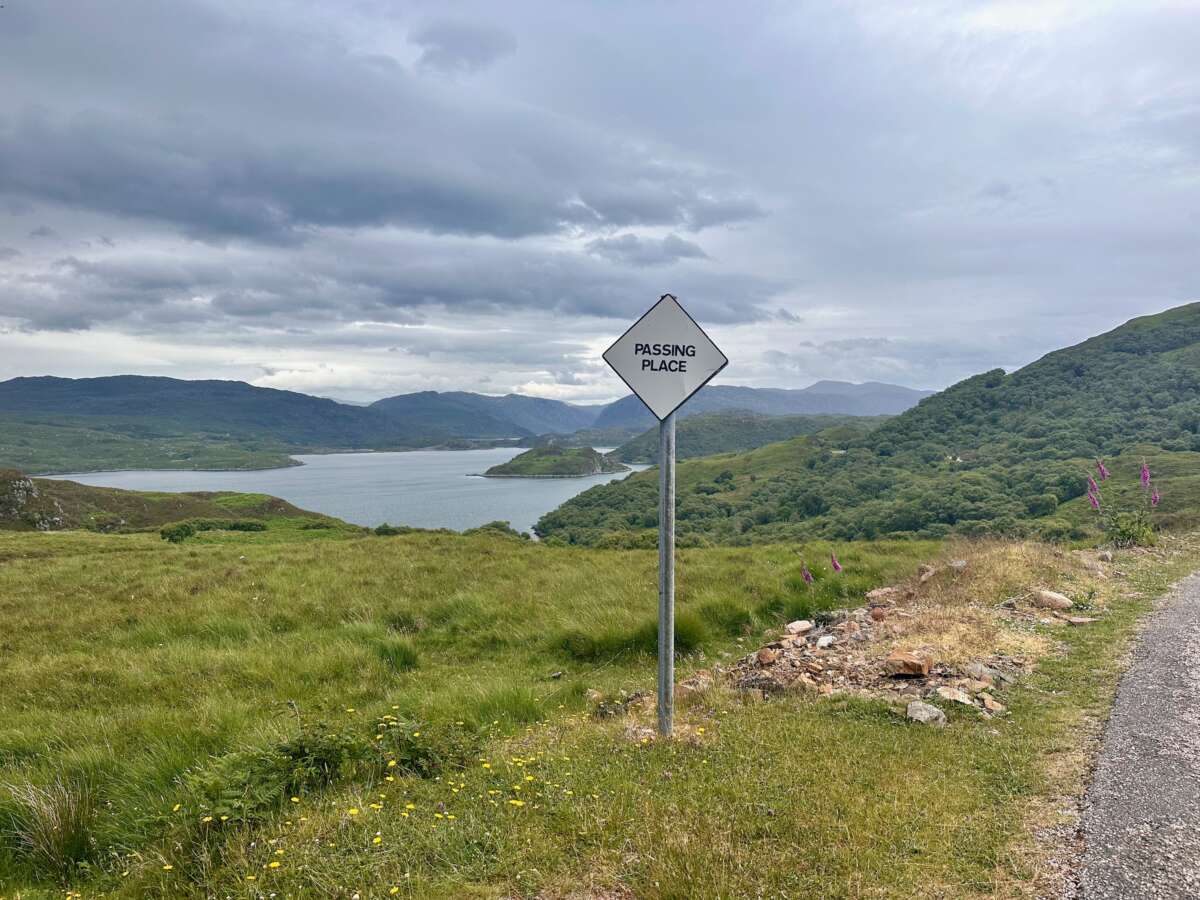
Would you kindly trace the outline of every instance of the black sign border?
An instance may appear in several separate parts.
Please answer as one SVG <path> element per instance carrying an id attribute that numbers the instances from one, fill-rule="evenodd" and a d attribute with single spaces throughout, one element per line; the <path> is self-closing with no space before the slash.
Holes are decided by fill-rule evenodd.
<path id="1" fill-rule="evenodd" d="M 679 409 L 728 365 L 729 359 L 685 308 L 675 295 L 668 293 L 663 295 L 617 338 L 602 354 L 602 358 L 626 385 L 632 393 L 659 422 L 665 421 Z M 724 362 L 700 384 L 669 411 L 666 415 L 659 417 L 646 403 L 639 393 L 625 378 L 607 358 L 608 353 L 645 318 L 668 298 L 670 298 L 692 323 L 717 350 Z"/>

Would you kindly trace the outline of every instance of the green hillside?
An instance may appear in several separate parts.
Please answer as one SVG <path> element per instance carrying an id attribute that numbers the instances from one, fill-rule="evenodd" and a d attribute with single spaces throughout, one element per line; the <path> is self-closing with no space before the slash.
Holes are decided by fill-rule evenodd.
<path id="1" fill-rule="evenodd" d="M 1117 476 L 1134 480 L 1143 454 L 1152 454 L 1151 467 L 1164 473 L 1181 469 L 1173 455 L 1200 449 L 1200 304 L 1192 304 L 1134 320 L 1108 333 L 1051 354 L 1011 374 L 998 370 L 978 375 L 929 398 L 867 434 L 843 438 L 802 437 L 735 456 L 690 460 L 678 466 L 680 539 L 737 543 L 817 537 L 859 539 L 882 536 L 1041 532 L 1058 536 L 1086 531 L 1097 519 L 1076 521 L 1095 458 L 1104 456 Z M 615 484 L 592 488 L 541 519 L 538 534 L 576 543 L 643 539 L 636 533 L 656 525 L 654 474 L 641 474 Z M 1177 522 L 1195 521 L 1200 506 L 1173 512 Z M 1170 483 L 1163 482 L 1163 514 L 1172 508 Z"/>
<path id="2" fill-rule="evenodd" d="M 351 449 L 404 449 L 524 437 L 531 439 L 533 432 L 475 409 L 421 406 L 407 412 L 353 406 L 295 392 L 267 389 L 232 381 L 193 381 L 135 376 L 75 379 L 46 377 L 16 378 L 0 383 L 0 465 L 44 475 L 112 469 L 232 469 L 265 468 L 294 464 L 289 454 Z"/>
<path id="3" fill-rule="evenodd" d="M 578 477 L 627 471 L 626 466 L 591 448 L 568 448 L 557 446 L 545 446 L 531 449 L 520 454 L 508 462 L 491 467 L 484 474 L 489 477 Z"/>
<path id="4" fill-rule="evenodd" d="M 732 410 L 696 415 L 680 419 L 676 426 L 676 456 L 680 459 L 746 450 L 839 426 L 865 431 L 884 421 L 886 417 L 819 416 L 772 416 L 740 410 Z M 612 455 L 626 463 L 652 463 L 657 461 L 659 445 L 658 427 L 654 427 L 618 447 Z"/>
<path id="5" fill-rule="evenodd" d="M 86 485 L 65 480 L 29 478 L 16 471 L 0 469 L 0 530 L 31 531 L 52 531 L 79 529 L 107 532 L 119 532 L 155 529 L 169 523 L 192 520 L 230 521 L 235 520 L 278 521 L 348 529 L 340 520 L 303 510 L 278 498 L 263 494 L 228 492 L 202 492 L 180 493 L 132 491 Z"/>

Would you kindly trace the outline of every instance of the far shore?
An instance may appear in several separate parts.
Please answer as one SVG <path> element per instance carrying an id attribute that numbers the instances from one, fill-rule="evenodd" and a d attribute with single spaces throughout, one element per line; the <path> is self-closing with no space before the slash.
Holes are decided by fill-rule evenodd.
<path id="1" fill-rule="evenodd" d="M 621 470 L 610 472 L 605 472 L 570 474 L 503 474 L 467 473 L 467 477 L 495 478 L 500 479 L 556 479 L 589 478 L 605 475 L 618 475 L 633 472 L 628 466 Z"/>

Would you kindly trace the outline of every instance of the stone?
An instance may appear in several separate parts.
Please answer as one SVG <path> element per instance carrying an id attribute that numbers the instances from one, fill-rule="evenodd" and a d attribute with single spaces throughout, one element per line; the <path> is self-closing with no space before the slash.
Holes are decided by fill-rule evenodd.
<path id="1" fill-rule="evenodd" d="M 588 702 L 592 704 L 600 703 L 604 698 L 603 694 L 599 691 L 595 689 L 588 689 L 585 696 Z"/>
<path id="2" fill-rule="evenodd" d="M 550 679 L 554 680 L 558 680 L 562 678 L 565 672 L 561 671 L 555 671 L 550 674 Z"/>
<path id="3" fill-rule="evenodd" d="M 756 652 L 755 659 L 759 665 L 768 665 L 775 662 L 779 657 L 779 651 L 767 647 L 763 647 Z"/>
<path id="4" fill-rule="evenodd" d="M 993 715 L 998 715 L 1003 714 L 1006 710 L 1006 706 L 998 701 L 989 694 L 981 694 L 980 699 L 985 710 Z"/>
<path id="5" fill-rule="evenodd" d="M 984 682 L 990 685 L 1002 677 L 1001 673 L 997 670 L 981 662 L 976 661 L 967 665 L 964 670 L 966 675 L 975 680 L 980 682 Z"/>
<path id="6" fill-rule="evenodd" d="M 919 582 L 924 583 L 930 580 L 935 576 L 937 571 L 934 566 L 927 564 L 922 564 L 918 569 L 917 573 Z"/>
<path id="7" fill-rule="evenodd" d="M 879 622 L 885 619 L 887 615 L 886 609 L 882 607 L 872 607 L 870 610 L 869 615 L 872 621 Z"/>
<path id="8" fill-rule="evenodd" d="M 916 722 L 938 728 L 944 727 L 948 724 L 945 714 L 935 706 L 919 700 L 914 700 L 907 705 L 906 712 L 907 718 Z"/>
<path id="9" fill-rule="evenodd" d="M 802 635 L 807 633 L 815 627 L 813 622 L 806 620 L 797 620 L 786 624 L 785 631 L 790 635 Z"/>
<path id="10" fill-rule="evenodd" d="M 852 636 L 856 635 L 860 632 L 861 628 L 858 622 L 852 620 L 846 622 L 842 628 L 844 634 Z"/>
<path id="11" fill-rule="evenodd" d="M 824 635 L 817 639 L 816 645 L 818 649 L 824 649 L 836 643 L 836 637 L 832 635 Z"/>
<path id="12" fill-rule="evenodd" d="M 683 697 L 701 693 L 710 689 L 713 683 L 712 675 L 705 671 L 701 671 L 680 682 L 675 687 L 675 693 L 677 697 Z"/>
<path id="13" fill-rule="evenodd" d="M 885 661 L 885 669 L 890 676 L 897 677 L 923 677 L 929 674 L 931 661 L 928 657 L 901 650 L 894 650 Z"/>
<path id="14" fill-rule="evenodd" d="M 652 728 L 632 723 L 625 727 L 623 734 L 626 739 L 632 742 L 639 743 L 648 743 L 652 742 L 656 739 L 657 735 L 656 731 Z"/>
<path id="15" fill-rule="evenodd" d="M 746 673 L 735 685 L 739 691 L 756 693 L 762 697 L 782 692 L 786 686 L 769 673 L 760 671 Z"/>
<path id="16" fill-rule="evenodd" d="M 1062 594 L 1057 592 L 1044 589 L 1038 589 L 1033 592 L 1032 603 L 1035 607 L 1046 609 L 1059 610 L 1064 610 L 1072 608 L 1073 604 L 1069 598 Z"/>
<path id="17" fill-rule="evenodd" d="M 789 689 L 795 691 L 808 691 L 815 690 L 817 686 L 816 681 L 806 674 L 802 673 L 789 685 Z"/>
<path id="18" fill-rule="evenodd" d="M 1093 617 L 1087 617 L 1071 616 L 1066 618 L 1069 625 L 1076 626 L 1080 626 L 1092 623 L 1098 621 L 1098 619 Z"/>
<path id="19" fill-rule="evenodd" d="M 948 562 L 948 567 L 954 574 L 959 575 L 965 572 L 968 567 L 968 562 L 964 559 L 956 559 Z"/>
<path id="20" fill-rule="evenodd" d="M 872 590 L 865 595 L 869 604 L 881 604 L 885 605 L 890 604 L 902 599 L 903 593 L 901 589 L 897 587 L 892 586 L 888 587 L 883 587 Z"/>
<path id="21" fill-rule="evenodd" d="M 974 705 L 970 695 L 960 689 L 944 685 L 937 688 L 935 692 L 937 696 L 947 701 L 970 706 Z"/>
<path id="22" fill-rule="evenodd" d="M 986 681 L 980 680 L 970 680 L 964 685 L 964 689 L 971 693 L 977 694 L 990 689 L 994 685 L 990 679 Z"/>
<path id="23" fill-rule="evenodd" d="M 1111 563 L 1113 560 L 1113 556 L 1112 552 L 1107 550 L 1100 553 L 1097 558 L 1100 562 L 1107 563 Z"/>

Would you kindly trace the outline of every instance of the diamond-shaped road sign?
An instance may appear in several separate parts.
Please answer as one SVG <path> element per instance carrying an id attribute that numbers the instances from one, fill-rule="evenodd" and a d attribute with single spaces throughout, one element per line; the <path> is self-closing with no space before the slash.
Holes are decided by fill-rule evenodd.
<path id="1" fill-rule="evenodd" d="M 602 355 L 605 360 L 660 421 L 664 420 L 728 364 L 727 358 L 681 306 L 673 295 L 666 294 Z"/>

